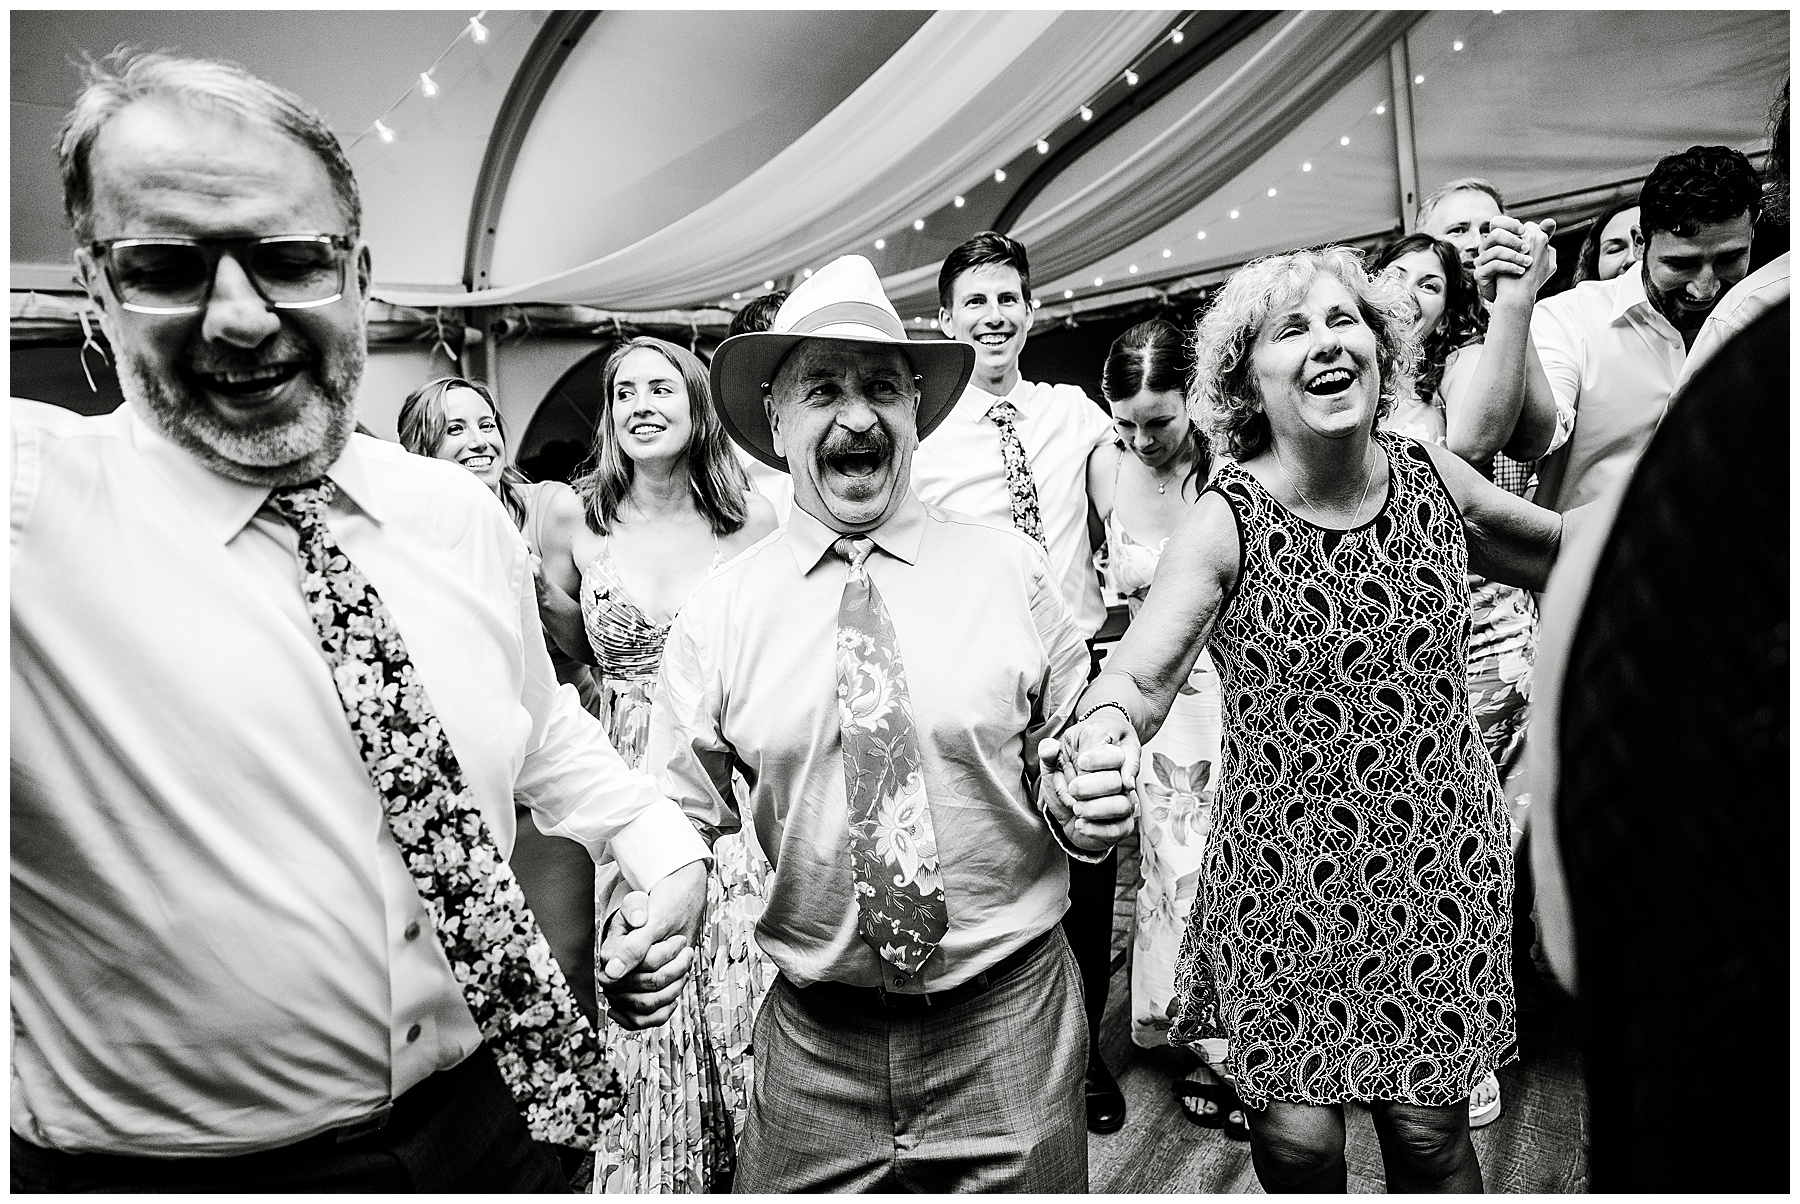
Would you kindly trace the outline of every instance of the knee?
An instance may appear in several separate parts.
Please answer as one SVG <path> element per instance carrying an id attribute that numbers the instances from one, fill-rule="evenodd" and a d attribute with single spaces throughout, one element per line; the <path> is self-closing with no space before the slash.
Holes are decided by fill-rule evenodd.
<path id="1" fill-rule="evenodd" d="M 1328 1125 L 1291 1125 L 1272 1122 L 1265 1116 L 1260 1124 L 1253 1122 L 1253 1131 L 1260 1160 L 1285 1183 L 1310 1183 L 1330 1174 L 1343 1161 L 1343 1137 L 1341 1132 Z"/>
<path id="2" fill-rule="evenodd" d="M 1402 1105 L 1390 1105 L 1376 1109 L 1389 1151 L 1403 1158 L 1418 1172 L 1433 1177 L 1450 1174 L 1460 1167 L 1468 1137 L 1466 1105 L 1450 1108 L 1418 1108 Z"/>

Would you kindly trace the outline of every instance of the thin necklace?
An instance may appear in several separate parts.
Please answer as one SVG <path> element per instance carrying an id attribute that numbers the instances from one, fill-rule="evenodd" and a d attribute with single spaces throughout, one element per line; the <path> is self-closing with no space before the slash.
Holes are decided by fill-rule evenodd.
<path id="1" fill-rule="evenodd" d="M 1271 449 L 1274 453 L 1279 467 L 1304 504 L 1309 508 L 1320 514 L 1326 513 L 1323 509 L 1312 503 L 1299 485 L 1297 478 L 1286 466 L 1276 446 L 1271 442 Z M 1372 481 L 1374 465 L 1365 454 L 1366 469 L 1365 484 L 1356 507 L 1351 514 L 1352 523 L 1359 517 Z"/>
<path id="2" fill-rule="evenodd" d="M 1173 471 L 1169 474 L 1161 478 L 1158 483 L 1158 491 L 1159 495 L 1166 495 L 1166 486 L 1169 478 L 1173 476 Z M 1192 431 L 1190 427 L 1189 433 L 1182 446 L 1186 447 L 1192 439 Z M 1179 448 L 1177 454 L 1173 459 L 1179 464 L 1180 458 L 1180 452 Z"/>

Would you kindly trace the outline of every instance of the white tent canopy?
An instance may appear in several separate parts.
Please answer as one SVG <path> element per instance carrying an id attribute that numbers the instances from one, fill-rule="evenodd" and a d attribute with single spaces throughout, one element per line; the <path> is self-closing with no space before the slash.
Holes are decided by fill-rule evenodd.
<path id="1" fill-rule="evenodd" d="M 1435 12 L 948 11 L 484 13 L 485 42 L 469 37 L 469 12 L 15 12 L 12 18 L 13 288 L 71 287 L 50 135 L 78 85 L 68 57 L 126 42 L 236 59 L 317 104 L 353 149 L 382 299 L 432 308 L 555 301 L 626 312 L 730 304 L 851 250 L 872 256 L 908 317 L 934 313 L 937 263 L 956 240 L 1000 218 L 1033 249 L 1038 295 L 1047 309 L 1085 309 L 1208 279 L 1256 254 L 1287 246 L 1372 236 L 1403 225 L 1412 195 L 1454 175 L 1486 175 L 1526 212 L 1579 210 L 1634 186 L 1659 156 L 1700 141 L 1761 150 L 1764 113 L 1789 61 L 1788 14 L 1779 11 L 1542 12 L 1482 9 Z M 1084 106 L 1106 136 L 1080 141 Z M 426 68 L 442 91 L 427 99 L 417 85 Z"/>

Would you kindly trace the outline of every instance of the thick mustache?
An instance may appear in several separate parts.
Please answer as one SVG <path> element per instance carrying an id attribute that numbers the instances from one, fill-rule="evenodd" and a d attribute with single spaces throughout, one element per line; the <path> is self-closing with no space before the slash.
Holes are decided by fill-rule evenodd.
<path id="1" fill-rule="evenodd" d="M 873 454 L 885 457 L 892 449 L 892 441 L 884 434 L 872 433 L 864 436 L 848 436 L 828 441 L 822 449 L 822 454 L 829 457 L 838 457 L 857 454 Z"/>

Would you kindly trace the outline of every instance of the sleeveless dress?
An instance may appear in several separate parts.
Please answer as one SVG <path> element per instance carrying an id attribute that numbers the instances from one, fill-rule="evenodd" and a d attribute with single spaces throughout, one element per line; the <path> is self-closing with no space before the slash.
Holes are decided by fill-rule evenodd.
<path id="1" fill-rule="evenodd" d="M 1516 845 L 1522 836 L 1530 794 L 1520 791 L 1532 672 L 1536 646 L 1537 607 L 1529 591 L 1468 573 L 1472 618 L 1467 683 L 1482 739 L 1495 766 L 1509 810 L 1512 842 Z M 1427 402 L 1413 401 L 1406 411 L 1398 407 L 1384 427 L 1424 442 L 1446 445 L 1446 390 L 1454 391 L 1472 377 L 1483 347 L 1478 343 L 1453 350 L 1437 393 Z M 1529 467 L 1497 453 L 1484 474 L 1516 496 L 1526 497 L 1534 480 Z"/>
<path id="2" fill-rule="evenodd" d="M 1141 808 L 1138 820 L 1140 857 L 1135 904 L 1130 985 L 1132 1041 L 1144 1049 L 1167 1044 L 1176 1001 L 1174 986 L 1176 960 L 1195 900 L 1204 853 L 1214 820 L 1221 733 L 1219 680 L 1209 654 L 1203 650 L 1156 736 L 1144 745 L 1138 780 Z M 1118 521 L 1116 506 L 1108 516 L 1101 568 L 1109 588 L 1123 598 L 1133 619 L 1146 597 L 1168 538 L 1153 546 L 1134 540 Z M 1223 1059 L 1222 1040 L 1208 1051 L 1210 1061 Z"/>
<path id="3" fill-rule="evenodd" d="M 1208 1032 L 1210 1004 L 1231 1044 L 1228 1065 L 1246 1105 L 1385 1100 L 1432 1106 L 1460 1104 L 1485 1074 L 1517 1056 L 1510 962 L 1511 863 L 1506 820 L 1491 760 L 1482 745 L 1465 686 L 1470 610 L 1466 591 L 1467 551 L 1460 514 L 1420 444 L 1383 431 L 1375 436 L 1391 467 L 1389 495 L 1373 520 L 1348 532 L 1319 528 L 1290 513 L 1239 465 L 1228 462 L 1209 487 L 1228 501 L 1239 525 L 1242 558 L 1237 587 L 1223 604 L 1209 643 L 1222 679 L 1225 715 L 1220 796 L 1201 892 L 1176 974 L 1181 1004 L 1170 1041 L 1190 1045 Z"/>
<path id="4" fill-rule="evenodd" d="M 602 1036 L 627 1088 L 623 1111 L 602 1125 L 596 1152 L 595 1191 L 687 1193 L 727 1190 L 735 1167 L 735 1138 L 745 1124 L 752 1074 L 750 1035 L 756 1012 L 776 973 L 752 935 L 762 912 L 768 865 L 748 828 L 716 838 L 701 955 L 668 1023 L 639 1034 L 608 1025 Z M 624 591 L 607 548 L 583 571 L 580 602 L 602 681 L 600 717 L 621 757 L 634 768 L 642 768 L 660 658 L 670 625 L 652 623 Z M 617 866 L 606 866 L 596 876 L 596 909 L 604 909 L 617 879 Z"/>

